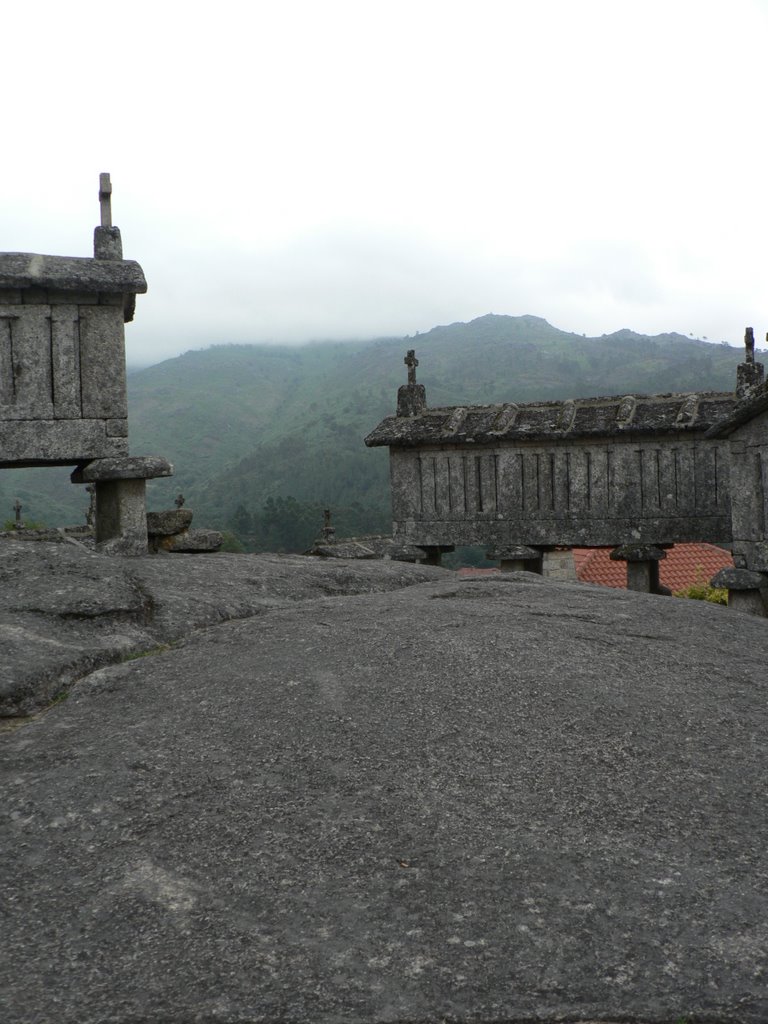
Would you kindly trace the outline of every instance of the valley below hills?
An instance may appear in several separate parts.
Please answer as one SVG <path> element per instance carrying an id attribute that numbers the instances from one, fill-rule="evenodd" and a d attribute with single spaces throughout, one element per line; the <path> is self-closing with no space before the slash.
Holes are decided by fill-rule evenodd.
<path id="1" fill-rule="evenodd" d="M 413 347 L 419 360 L 418 380 L 425 384 L 429 406 L 521 402 L 615 394 L 732 390 L 742 350 L 672 333 L 648 337 L 626 330 L 594 338 L 561 331 L 540 317 L 487 315 L 470 322 L 441 326 L 415 336 L 352 342 L 320 342 L 303 345 L 213 345 L 128 374 L 131 453 L 163 455 L 175 465 L 175 477 L 150 484 L 147 507 L 157 510 L 170 507 L 180 492 L 195 515 L 195 525 L 228 531 L 234 549 L 303 551 L 321 526 L 323 508 L 332 508 L 339 537 L 390 530 L 387 451 L 366 449 L 362 439 L 384 417 L 394 411 L 398 386 L 406 381 L 402 357 Z M 8 470 L 0 475 L 0 507 L 9 519 L 16 496 L 22 501 L 25 519 L 53 526 L 83 522 L 88 503 L 84 490 L 69 483 L 69 468 Z"/>

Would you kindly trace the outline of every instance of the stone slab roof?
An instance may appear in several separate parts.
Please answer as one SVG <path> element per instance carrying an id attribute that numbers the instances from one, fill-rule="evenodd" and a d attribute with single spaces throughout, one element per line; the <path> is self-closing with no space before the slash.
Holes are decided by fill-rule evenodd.
<path id="1" fill-rule="evenodd" d="M 99 292 L 144 294 L 147 290 L 147 284 L 141 267 L 137 262 L 130 260 L 114 260 L 46 255 L 32 253 L 0 252 L 0 289 L 12 289 L 39 288 L 83 292 Z"/>
<path id="2" fill-rule="evenodd" d="M 685 432 L 704 433 L 731 414 L 736 404 L 735 394 L 726 392 L 637 396 L 631 395 L 519 404 L 514 403 L 480 406 L 427 408 L 421 415 L 387 417 L 364 439 L 367 446 L 393 446 L 412 447 L 430 444 L 494 444 L 504 441 L 550 441 L 554 438 L 575 438 L 635 436 Z"/>

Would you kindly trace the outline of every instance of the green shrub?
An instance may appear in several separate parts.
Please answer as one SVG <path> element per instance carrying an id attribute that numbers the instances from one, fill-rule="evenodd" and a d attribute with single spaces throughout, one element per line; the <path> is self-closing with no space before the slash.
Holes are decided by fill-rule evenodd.
<path id="1" fill-rule="evenodd" d="M 696 583 L 692 584 L 685 588 L 674 592 L 674 596 L 696 600 L 701 600 L 723 605 L 727 605 L 728 601 L 728 594 L 727 589 L 712 587 L 709 582 L 706 582 L 703 577 L 703 569 L 698 566 Z"/>
<path id="2" fill-rule="evenodd" d="M 227 531 L 222 531 L 223 542 L 220 550 L 224 552 L 235 553 L 244 553 L 247 549 L 245 547 L 234 533 Z"/>

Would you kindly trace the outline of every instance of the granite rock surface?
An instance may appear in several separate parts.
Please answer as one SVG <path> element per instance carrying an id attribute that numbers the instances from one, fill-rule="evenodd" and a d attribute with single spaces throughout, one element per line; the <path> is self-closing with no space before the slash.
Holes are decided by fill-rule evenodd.
<path id="1" fill-rule="evenodd" d="M 0 878 L 5 915 L 0 980 L 6 1024 L 326 1022 L 740 1021 L 768 1019 L 768 827 L 764 806 L 768 741 L 765 621 L 701 603 L 546 581 L 526 573 L 462 580 L 444 570 L 379 563 L 203 555 L 136 560 L 108 577 L 107 560 L 83 560 L 81 580 L 46 605 L 43 566 L 19 614 L 52 624 L 64 601 L 101 642 L 96 609 L 118 604 L 123 626 L 173 644 L 161 651 L 83 674 L 64 701 L 2 736 L 4 815 Z"/>
<path id="2" fill-rule="evenodd" d="M 355 563 L 336 570 L 315 559 L 278 555 L 243 556 L 227 554 L 156 556 L 138 559 L 102 556 L 77 544 L 0 540 L 0 647 L 4 653 L 0 665 L 0 716 L 30 714 L 64 693 L 74 682 L 95 668 L 173 642 L 199 628 L 230 619 L 258 615 L 277 604 L 303 600 L 325 594 L 349 594 L 398 588 L 442 576 L 443 570 L 384 561 L 372 569 Z"/>

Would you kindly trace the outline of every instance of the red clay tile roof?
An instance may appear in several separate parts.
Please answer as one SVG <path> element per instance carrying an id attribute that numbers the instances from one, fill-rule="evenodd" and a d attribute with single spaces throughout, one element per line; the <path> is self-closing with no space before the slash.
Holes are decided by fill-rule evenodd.
<path id="1" fill-rule="evenodd" d="M 722 568 L 734 565 L 729 552 L 710 544 L 678 544 L 667 550 L 665 559 L 660 562 L 660 583 L 673 591 L 680 590 L 697 583 L 707 583 Z M 609 560 L 610 548 L 573 548 L 573 554 L 577 576 L 580 581 L 618 588 L 626 588 L 626 563 Z"/>

